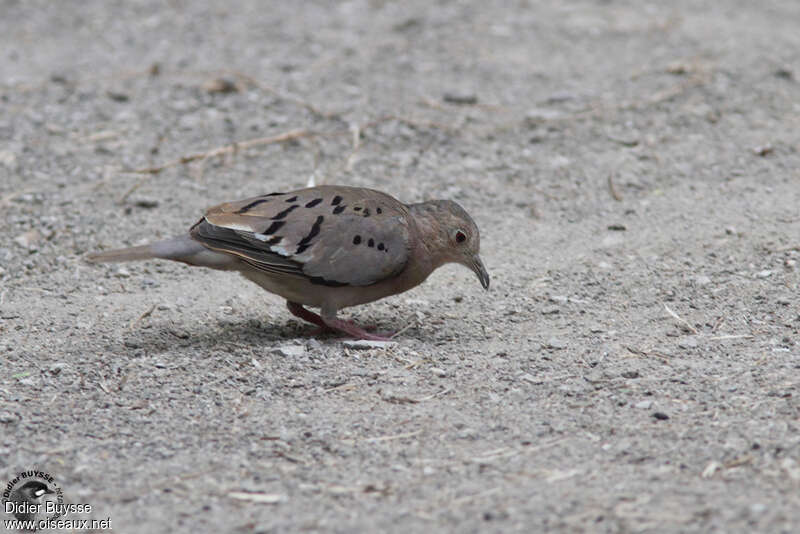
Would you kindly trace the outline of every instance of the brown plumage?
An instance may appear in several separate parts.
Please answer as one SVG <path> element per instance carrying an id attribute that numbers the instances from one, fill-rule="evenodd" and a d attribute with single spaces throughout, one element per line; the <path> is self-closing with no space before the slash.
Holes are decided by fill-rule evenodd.
<path id="1" fill-rule="evenodd" d="M 185 235 L 143 246 L 90 254 L 87 259 L 92 262 L 113 262 L 161 258 L 222 270 L 237 271 L 266 290 L 286 298 L 289 309 L 294 315 L 320 326 L 335 329 L 361 339 L 383 339 L 335 316 L 340 309 L 373 301 L 408 290 L 420 284 L 439 266 L 452 262 L 461 263 L 475 272 L 485 289 L 489 288 L 489 277 L 479 257 L 479 230 L 469 215 L 456 202 L 441 200 L 406 205 L 384 193 L 370 189 L 340 186 L 319 186 L 285 193 L 275 193 L 222 204 L 212 208 Z M 321 315 L 306 310 L 303 306 L 320 307 Z"/>

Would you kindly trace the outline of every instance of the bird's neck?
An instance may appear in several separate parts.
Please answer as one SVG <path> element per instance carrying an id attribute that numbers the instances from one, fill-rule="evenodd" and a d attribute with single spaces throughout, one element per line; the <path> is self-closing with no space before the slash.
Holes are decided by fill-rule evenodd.
<path id="1" fill-rule="evenodd" d="M 428 203 L 413 204 L 408 207 L 413 217 L 416 237 L 413 241 L 415 249 L 411 251 L 412 257 L 416 258 L 417 269 L 423 280 L 437 268 L 452 260 L 444 253 L 448 250 L 446 233 L 442 231 L 442 227 L 437 215 L 435 207 Z"/>

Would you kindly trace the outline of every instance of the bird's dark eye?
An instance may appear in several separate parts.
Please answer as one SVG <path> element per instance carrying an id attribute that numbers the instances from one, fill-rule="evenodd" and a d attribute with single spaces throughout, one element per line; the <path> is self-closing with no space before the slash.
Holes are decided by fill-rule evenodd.
<path id="1" fill-rule="evenodd" d="M 467 238 L 466 234 L 461 230 L 457 230 L 455 237 L 456 242 L 461 243 L 463 243 Z"/>

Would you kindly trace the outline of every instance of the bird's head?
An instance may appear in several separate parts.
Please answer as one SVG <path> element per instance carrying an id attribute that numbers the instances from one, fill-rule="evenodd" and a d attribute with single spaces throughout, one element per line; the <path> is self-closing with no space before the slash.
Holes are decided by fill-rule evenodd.
<path id="1" fill-rule="evenodd" d="M 49 489 L 47 485 L 39 481 L 29 481 L 20 487 L 20 493 L 25 497 L 30 500 L 38 499 L 45 495 L 55 493 Z"/>
<path id="2" fill-rule="evenodd" d="M 480 257 L 480 235 L 477 225 L 465 210 L 456 202 L 448 200 L 434 200 L 418 204 L 412 205 L 412 210 L 425 216 L 432 224 L 439 228 L 430 237 L 434 242 L 430 244 L 439 256 L 438 263 L 458 263 L 464 265 L 475 273 L 484 289 L 489 289 L 490 278 Z"/>

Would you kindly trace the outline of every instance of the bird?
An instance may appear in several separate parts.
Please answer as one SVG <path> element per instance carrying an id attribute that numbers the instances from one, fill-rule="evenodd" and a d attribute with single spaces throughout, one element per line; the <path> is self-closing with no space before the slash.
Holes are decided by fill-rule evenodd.
<path id="1" fill-rule="evenodd" d="M 490 277 L 480 257 L 480 237 L 478 227 L 468 213 L 454 200 L 435 200 L 406 204 L 387 194 L 374 189 L 336 185 L 322 185 L 288 192 L 276 192 L 220 204 L 207 210 L 204 216 L 183 235 L 141 246 L 93 253 L 85 258 L 92 263 L 163 259 L 224 271 L 236 271 L 265 290 L 286 299 L 288 310 L 295 316 L 326 330 L 337 331 L 355 339 L 386 341 L 392 336 L 374 334 L 338 316 L 340 310 L 404 292 L 421 284 L 436 268 L 449 263 L 461 264 L 475 273 L 484 289 L 489 290 Z M 320 308 L 319 315 L 307 308 Z"/>
<path id="2" fill-rule="evenodd" d="M 44 496 L 55 493 L 47 485 L 37 480 L 27 482 L 12 492 L 8 501 L 14 503 L 14 517 L 20 521 L 30 521 L 36 519 L 43 509 L 42 505 Z"/>

